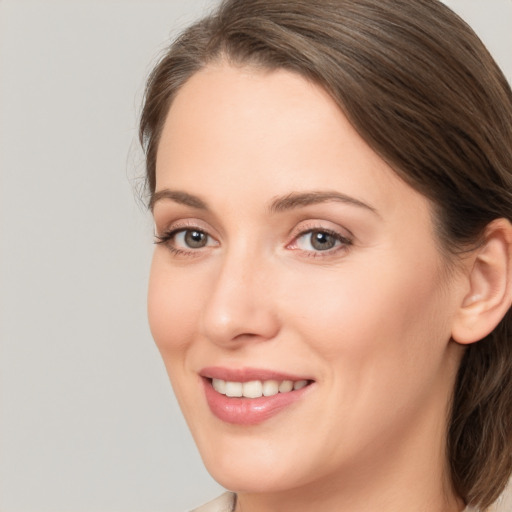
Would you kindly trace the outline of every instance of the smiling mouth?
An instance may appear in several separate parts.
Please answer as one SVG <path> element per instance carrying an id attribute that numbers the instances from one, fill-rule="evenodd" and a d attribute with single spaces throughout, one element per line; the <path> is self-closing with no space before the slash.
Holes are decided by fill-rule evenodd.
<path id="1" fill-rule="evenodd" d="M 285 379 L 281 380 L 267 378 L 263 380 L 224 380 L 217 377 L 202 377 L 206 400 L 213 415 L 224 422 L 244 426 L 255 425 L 265 421 L 297 403 L 301 402 L 314 386 L 315 381 L 306 379 L 294 380 Z"/>
<path id="2" fill-rule="evenodd" d="M 227 397 L 236 398 L 248 398 L 252 399 L 264 397 L 269 397 L 290 392 L 299 390 L 311 384 L 314 381 L 308 380 L 299 380 L 295 381 L 289 380 L 253 380 L 245 382 L 229 381 L 216 378 L 209 379 L 214 390 L 218 393 Z"/>
<path id="3" fill-rule="evenodd" d="M 214 366 L 204 368 L 199 372 L 203 385 L 206 401 L 213 415 L 224 422 L 244 426 L 255 425 L 265 421 L 285 410 L 294 408 L 295 404 L 302 403 L 310 394 L 315 386 L 316 381 L 305 375 L 296 375 L 268 369 L 256 368 L 234 368 Z"/>

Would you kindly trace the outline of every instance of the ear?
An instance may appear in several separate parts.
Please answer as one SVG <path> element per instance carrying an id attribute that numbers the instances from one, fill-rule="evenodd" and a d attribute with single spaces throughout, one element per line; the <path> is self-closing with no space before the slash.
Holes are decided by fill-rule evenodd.
<path id="1" fill-rule="evenodd" d="M 469 261 L 470 267 L 467 277 L 469 286 L 455 317 L 452 327 L 452 339 L 461 344 L 469 344 L 480 340 L 492 332 L 502 319 L 512 304 L 512 225 L 507 219 L 497 219 L 489 224 L 485 229 L 483 243 L 474 253 Z"/>

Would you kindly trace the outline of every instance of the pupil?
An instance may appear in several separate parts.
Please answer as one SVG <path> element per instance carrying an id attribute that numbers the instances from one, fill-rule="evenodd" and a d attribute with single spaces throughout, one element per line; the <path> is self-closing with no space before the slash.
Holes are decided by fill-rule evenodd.
<path id="1" fill-rule="evenodd" d="M 335 239 L 330 234 L 323 232 L 314 232 L 312 239 L 312 245 L 315 249 L 320 250 L 327 250 L 332 248 L 335 244 Z"/>
<path id="2" fill-rule="evenodd" d="M 185 241 L 188 246 L 192 248 L 198 248 L 206 246 L 206 238 L 205 234 L 199 231 L 188 231 L 185 236 Z"/>

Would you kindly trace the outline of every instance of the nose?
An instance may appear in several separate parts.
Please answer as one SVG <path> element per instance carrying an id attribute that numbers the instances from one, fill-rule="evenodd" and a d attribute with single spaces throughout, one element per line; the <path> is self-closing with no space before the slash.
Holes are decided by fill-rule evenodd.
<path id="1" fill-rule="evenodd" d="M 276 336 L 280 328 L 278 313 L 273 301 L 274 296 L 272 292 L 273 284 L 269 265 L 253 255 L 243 255 L 239 253 L 227 256 L 223 259 L 218 272 L 208 287 L 209 295 L 204 304 L 200 326 L 203 335 L 213 342 L 226 348 L 237 348 L 242 343 L 270 340 Z"/>

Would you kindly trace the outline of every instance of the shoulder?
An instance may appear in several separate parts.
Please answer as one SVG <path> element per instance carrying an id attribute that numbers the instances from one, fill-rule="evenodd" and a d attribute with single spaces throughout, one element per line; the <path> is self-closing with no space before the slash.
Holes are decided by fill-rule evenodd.
<path id="1" fill-rule="evenodd" d="M 232 512 L 235 502 L 235 494 L 230 492 L 226 492 L 220 496 L 216 499 L 210 502 L 191 511 L 192 512 Z"/>
<path id="2" fill-rule="evenodd" d="M 508 485 L 508 486 L 496 502 L 487 509 L 481 512 L 508 512 L 512 511 L 512 479 Z M 462 512 L 480 512 L 480 510 L 469 506 Z"/>
<path id="3" fill-rule="evenodd" d="M 508 486 L 494 505 L 490 508 L 488 512 L 508 512 L 512 511 L 512 480 L 510 480 Z"/>

